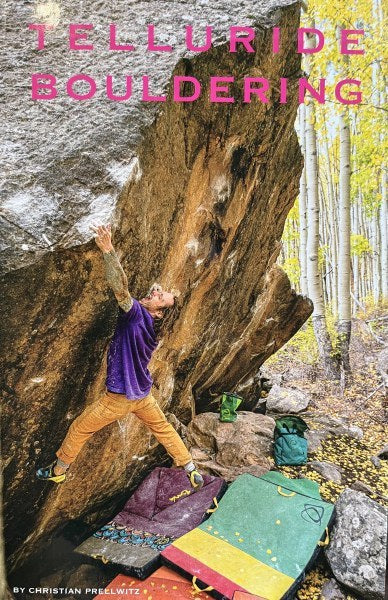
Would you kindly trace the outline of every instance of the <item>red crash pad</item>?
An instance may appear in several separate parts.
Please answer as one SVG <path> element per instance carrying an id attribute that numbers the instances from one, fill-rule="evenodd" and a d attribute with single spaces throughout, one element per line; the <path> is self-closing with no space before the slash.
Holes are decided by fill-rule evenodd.
<path id="1" fill-rule="evenodd" d="M 107 600 L 107 598 L 134 598 L 136 594 L 130 594 L 130 589 L 138 590 L 142 598 L 154 600 L 198 600 L 214 599 L 205 592 L 199 592 L 195 591 L 190 581 L 166 567 L 161 567 L 145 580 L 141 580 L 134 577 L 123 575 L 119 575 L 105 588 L 104 593 L 95 596 L 94 600 Z"/>

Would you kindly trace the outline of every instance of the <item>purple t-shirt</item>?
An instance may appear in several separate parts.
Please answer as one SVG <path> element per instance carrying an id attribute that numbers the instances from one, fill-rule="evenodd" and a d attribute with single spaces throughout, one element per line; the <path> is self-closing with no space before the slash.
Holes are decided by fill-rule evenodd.
<path id="1" fill-rule="evenodd" d="M 149 394 L 153 381 L 148 369 L 148 365 L 152 354 L 158 344 L 153 326 L 154 320 L 150 313 L 134 298 L 133 305 L 129 311 L 125 312 L 120 308 L 118 319 L 114 335 L 109 348 L 107 362 L 107 373 L 106 386 L 109 391 L 126 395 L 128 399 L 135 400 L 143 398 Z"/>

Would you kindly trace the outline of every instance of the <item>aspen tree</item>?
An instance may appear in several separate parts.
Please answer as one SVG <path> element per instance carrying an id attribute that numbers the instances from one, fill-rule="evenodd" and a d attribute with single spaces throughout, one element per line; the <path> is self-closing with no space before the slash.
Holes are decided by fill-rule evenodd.
<path id="1" fill-rule="evenodd" d="M 386 172 L 383 166 L 382 173 L 382 194 L 380 212 L 380 232 L 381 254 L 381 276 L 382 286 L 381 291 L 383 300 L 388 300 L 388 234 L 387 230 L 388 226 L 388 208 Z"/>
<path id="2" fill-rule="evenodd" d="M 346 372 L 350 371 L 349 348 L 351 332 L 351 306 L 350 283 L 350 173 L 350 133 L 348 111 L 344 109 L 339 116 L 340 136 L 340 178 L 339 201 L 339 229 L 340 233 L 339 248 L 338 283 L 338 323 L 339 345 L 341 360 L 341 366 Z"/>
<path id="3" fill-rule="evenodd" d="M 311 98 L 307 94 L 306 111 L 306 163 L 307 197 L 307 219 L 308 225 L 307 248 L 307 272 L 309 296 L 313 302 L 314 308 L 312 319 L 315 335 L 317 342 L 320 358 L 328 378 L 334 379 L 338 378 L 338 371 L 329 334 L 327 329 L 321 277 L 319 270 L 318 256 L 319 244 L 319 205 L 318 182 L 317 139 L 315 128 L 315 121 L 314 104 Z M 315 36 L 308 35 L 308 47 L 315 47 Z M 308 73 L 311 73 L 311 60 L 307 60 Z"/>
<path id="4" fill-rule="evenodd" d="M 301 294 L 308 296 L 307 266 L 307 255 L 306 251 L 307 247 L 307 192 L 306 169 L 306 165 L 304 165 L 300 181 L 299 208 L 299 218 L 300 236 L 299 249 L 300 271 L 300 282 Z M 305 161 L 306 161 L 306 114 L 305 105 L 301 104 L 299 108 L 299 119 L 300 141 L 302 149 L 302 153 Z"/>

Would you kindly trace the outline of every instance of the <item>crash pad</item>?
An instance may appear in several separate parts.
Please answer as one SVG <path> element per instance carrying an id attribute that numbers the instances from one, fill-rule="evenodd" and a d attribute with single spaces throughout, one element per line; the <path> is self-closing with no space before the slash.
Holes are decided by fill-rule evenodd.
<path id="1" fill-rule="evenodd" d="M 198 593 L 194 588 L 191 582 L 167 567 L 159 567 L 153 574 L 143 581 L 137 578 L 119 575 L 105 588 L 104 592 L 95 597 L 94 600 L 106 600 L 107 596 L 110 598 L 120 598 L 137 595 L 146 598 L 152 596 L 152 600 L 164 600 L 168 599 L 175 600 L 209 600 L 212 598 L 205 592 Z"/>
<path id="2" fill-rule="evenodd" d="M 255 595 L 240 591 L 236 591 L 233 596 L 233 600 L 266 600 L 266 599 L 260 596 Z"/>
<path id="3" fill-rule="evenodd" d="M 259 478 L 246 474 L 239 476 L 224 495 L 217 509 L 208 520 L 175 541 L 162 552 L 162 562 L 184 572 L 189 576 L 196 576 L 200 584 L 212 586 L 217 594 L 232 600 L 235 591 L 247 592 L 270 600 L 291 598 L 318 553 L 320 540 L 327 538 L 326 531 L 332 520 L 334 506 L 321 500 L 318 484 L 308 479 L 291 480 L 276 472 L 270 472 Z"/>
<path id="4" fill-rule="evenodd" d="M 199 525 L 208 515 L 207 511 L 214 505 L 214 499 L 219 500 L 226 489 L 225 480 L 205 474 L 202 490 L 196 491 L 191 487 L 187 476 L 183 469 L 158 467 L 147 476 L 117 515 L 74 550 L 74 551 L 108 563 L 118 564 L 123 572 L 143 579 L 152 573 L 160 564 L 160 552 L 177 538 Z"/>

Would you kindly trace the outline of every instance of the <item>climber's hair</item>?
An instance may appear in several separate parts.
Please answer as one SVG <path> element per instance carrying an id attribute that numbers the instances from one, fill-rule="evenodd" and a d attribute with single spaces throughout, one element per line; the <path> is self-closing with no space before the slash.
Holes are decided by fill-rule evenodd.
<path id="1" fill-rule="evenodd" d="M 163 336 L 172 331 L 173 326 L 179 315 L 181 307 L 178 301 L 178 297 L 174 295 L 174 302 L 173 306 L 164 308 L 163 311 L 163 318 L 154 318 L 154 328 L 156 336 L 159 341 Z"/>

